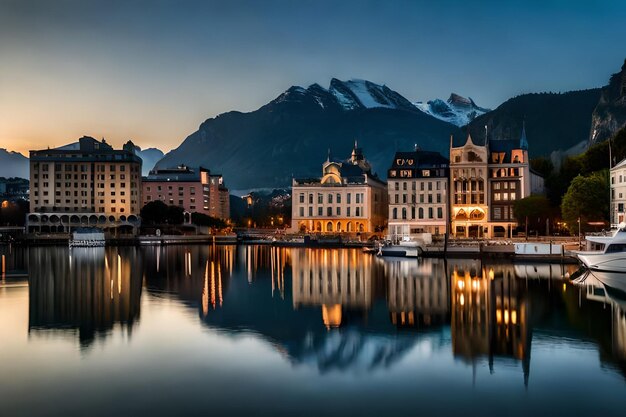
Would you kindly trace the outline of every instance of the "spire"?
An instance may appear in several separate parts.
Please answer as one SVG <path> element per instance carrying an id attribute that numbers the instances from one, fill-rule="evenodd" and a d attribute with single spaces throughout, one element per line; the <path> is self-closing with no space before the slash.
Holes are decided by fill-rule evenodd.
<path id="1" fill-rule="evenodd" d="M 331 160 L 331 149 L 329 146 L 328 151 L 327 158 L 327 162 L 330 162 Z"/>
<path id="2" fill-rule="evenodd" d="M 485 139 L 484 146 L 488 148 L 489 141 L 488 134 L 488 126 L 486 125 L 484 126 L 485 132 Z"/>
<path id="3" fill-rule="evenodd" d="M 358 141 L 356 138 L 354 144 L 354 149 L 357 149 L 358 147 Z"/>
<path id="4" fill-rule="evenodd" d="M 528 150 L 528 144 L 526 136 L 525 127 L 525 120 L 524 118 L 523 123 L 522 130 L 520 138 L 520 148 L 526 150 Z"/>
<path id="5" fill-rule="evenodd" d="M 471 135 L 469 132 L 468 134 L 465 145 L 469 145 L 468 144 L 474 145 L 473 141 L 471 137 Z"/>

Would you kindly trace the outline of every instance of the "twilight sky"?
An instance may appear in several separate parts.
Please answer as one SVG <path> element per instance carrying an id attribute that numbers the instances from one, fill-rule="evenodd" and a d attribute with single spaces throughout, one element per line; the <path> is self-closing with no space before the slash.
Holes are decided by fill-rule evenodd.
<path id="1" fill-rule="evenodd" d="M 528 92 L 565 91 L 606 85 L 610 74 L 619 71 L 626 55 L 626 1 L 527 0 L 523 1 L 325 1 L 265 0 L 261 1 L 63 0 L 0 0 L 0 147 L 23 152 L 69 143 L 84 135 L 103 137 L 116 146 L 129 139 L 143 147 L 174 148 L 204 120 L 229 110 L 252 111 L 279 95 L 291 85 L 307 86 L 315 82 L 327 87 L 331 78 L 361 78 L 389 86 L 411 100 L 447 99 L 451 91 L 474 99 L 479 105 L 494 108 L 509 97 Z"/>

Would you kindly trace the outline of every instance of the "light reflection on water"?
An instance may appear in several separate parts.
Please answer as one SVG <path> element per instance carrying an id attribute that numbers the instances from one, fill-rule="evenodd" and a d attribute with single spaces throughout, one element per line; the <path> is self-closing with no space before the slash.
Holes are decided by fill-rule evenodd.
<path id="1" fill-rule="evenodd" d="M 354 249 L 333 250 L 244 246 L 174 246 L 170 247 L 74 249 L 60 248 L 0 249 L 8 258 L 9 272 L 0 285 L 0 403 L 10 415 L 122 414 L 137 415 L 206 414 L 209 409 L 214 412 L 284 414 L 410 414 L 459 413 L 478 415 L 504 409 L 515 415 L 545 412 L 547 404 L 564 412 L 622 414 L 626 384 L 626 327 L 623 308 L 594 281 L 580 288 L 560 280 L 573 266 L 433 259 L 424 261 L 376 258 Z M 568 395 L 555 399 L 556 386 L 561 394 L 566 386 Z M 19 273 L 28 272 L 28 287 Z"/>

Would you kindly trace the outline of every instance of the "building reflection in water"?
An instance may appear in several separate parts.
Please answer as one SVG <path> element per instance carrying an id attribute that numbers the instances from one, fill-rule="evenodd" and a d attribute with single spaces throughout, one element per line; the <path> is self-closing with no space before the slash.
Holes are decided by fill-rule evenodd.
<path id="1" fill-rule="evenodd" d="M 173 294 L 190 304 L 198 307 L 200 316 L 205 318 L 213 311 L 223 307 L 225 296 L 235 263 L 235 246 L 204 245 L 202 246 L 157 246 L 142 248 L 143 258 L 143 269 L 147 278 L 146 287 L 156 296 L 165 296 Z"/>
<path id="2" fill-rule="evenodd" d="M 530 359 L 531 333 L 529 322 L 529 305 L 525 282 L 517 278 L 511 265 L 499 265 L 483 266 L 477 262 L 451 266 L 452 311 L 451 316 L 451 328 L 453 351 L 454 355 L 474 364 L 478 357 L 488 357 L 490 369 L 493 373 L 494 357 L 510 357 L 522 362 L 524 377 L 524 384 L 528 383 Z"/>
<path id="3" fill-rule="evenodd" d="M 424 327 L 447 324 L 450 311 L 450 301 L 449 282 L 446 275 L 444 259 L 432 259 L 427 263 L 410 260 L 391 259 L 384 262 L 384 274 L 387 279 L 387 302 L 392 323 L 398 327 Z"/>
<path id="4" fill-rule="evenodd" d="M 29 250 L 29 335 L 42 336 L 60 331 L 64 334 L 68 332 L 77 332 L 82 346 L 88 346 L 99 336 L 105 336 L 117 323 L 131 335 L 134 322 L 139 319 L 142 279 L 135 248 L 128 247 L 116 248 L 47 248 L 36 247 Z"/>
<path id="5" fill-rule="evenodd" d="M 320 250 L 306 249 L 306 250 L 292 252 L 292 294 L 294 310 L 304 306 L 321 306 L 323 323 L 328 328 L 339 327 L 342 323 L 342 310 L 346 309 L 366 311 L 370 308 L 372 301 L 372 284 L 373 274 L 372 265 L 373 261 L 371 256 L 362 256 L 356 249 L 340 250 L 324 249 Z"/>

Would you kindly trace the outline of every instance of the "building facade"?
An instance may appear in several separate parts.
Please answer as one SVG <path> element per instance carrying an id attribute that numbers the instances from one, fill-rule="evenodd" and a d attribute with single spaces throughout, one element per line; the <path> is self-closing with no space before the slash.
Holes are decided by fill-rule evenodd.
<path id="1" fill-rule="evenodd" d="M 610 169 L 610 198 L 611 202 L 610 207 L 611 212 L 610 217 L 611 224 L 616 225 L 626 221 L 626 158 Z"/>
<path id="2" fill-rule="evenodd" d="M 303 232 L 338 233 L 370 233 L 383 230 L 386 222 L 388 210 L 387 185 L 372 172 L 370 164 L 364 157 L 362 151 L 356 144 L 349 159 L 342 161 L 332 159 L 329 152 L 328 159 L 322 164 L 322 178 L 294 179 L 292 185 L 292 230 Z"/>
<path id="3" fill-rule="evenodd" d="M 182 207 L 188 213 L 196 212 L 223 219 L 230 219 L 229 190 L 225 187 L 222 175 L 214 174 L 202 167 L 195 169 L 182 165 L 174 168 L 154 170 L 142 179 L 142 207 L 152 201 L 160 200 L 166 204 Z"/>
<path id="4" fill-rule="evenodd" d="M 487 141 L 486 145 L 476 145 L 469 134 L 464 145 L 459 147 L 453 147 L 451 142 L 450 168 L 453 193 L 451 197 L 451 213 L 452 233 L 456 237 L 510 238 L 518 224 L 514 211 L 515 202 L 533 194 L 539 194 L 544 192 L 543 178 L 530 169 L 526 135 L 523 127 L 519 140 L 504 139 Z"/>
<path id="5" fill-rule="evenodd" d="M 141 200 L 141 172 L 142 160 L 134 153 L 135 145 L 128 141 L 121 150 L 115 150 L 103 140 L 99 141 L 90 137 L 83 137 L 77 142 L 58 148 L 34 151 L 30 151 L 30 194 L 31 212 L 26 219 L 29 232 L 68 232 L 72 227 L 86 226 L 111 227 L 128 226 L 135 228 L 139 223 L 138 217 Z"/>
<path id="6" fill-rule="evenodd" d="M 451 139 L 450 148 L 450 172 L 451 180 L 450 205 L 452 234 L 456 237 L 488 237 L 488 222 L 487 177 L 487 165 L 488 151 L 487 146 L 475 145 L 469 133 L 465 144 L 459 147 L 454 147 Z"/>
<path id="7" fill-rule="evenodd" d="M 449 161 L 438 153 L 417 150 L 412 152 L 397 152 L 388 173 L 389 214 L 388 225 L 388 235 L 391 240 L 397 240 L 423 233 L 429 233 L 436 235 L 445 233 L 447 218 L 447 186 L 449 171 Z"/>

